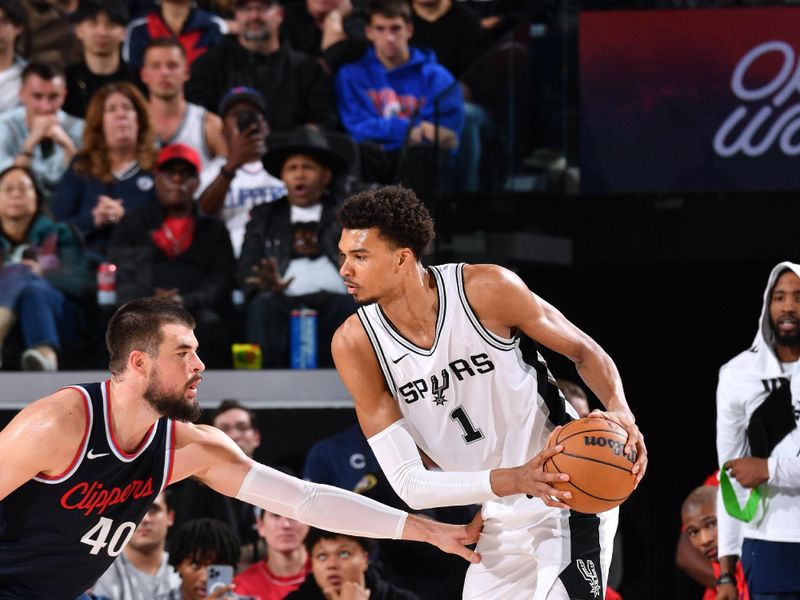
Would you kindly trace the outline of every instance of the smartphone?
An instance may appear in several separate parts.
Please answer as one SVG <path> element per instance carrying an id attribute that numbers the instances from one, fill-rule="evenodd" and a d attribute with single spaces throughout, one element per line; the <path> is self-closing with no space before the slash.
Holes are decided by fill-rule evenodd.
<path id="1" fill-rule="evenodd" d="M 45 138 L 40 141 L 40 147 L 42 158 L 49 158 L 53 155 L 55 148 L 54 143 L 50 138 Z"/>
<path id="2" fill-rule="evenodd" d="M 232 583 L 234 572 L 234 568 L 229 565 L 212 564 L 208 566 L 208 571 L 206 589 L 206 593 L 210 594 L 216 591 L 222 587 L 228 586 Z"/>
<path id="3" fill-rule="evenodd" d="M 243 132 L 248 129 L 252 125 L 258 123 L 258 115 L 256 112 L 247 110 L 239 113 L 237 117 L 237 126 L 239 133 Z"/>

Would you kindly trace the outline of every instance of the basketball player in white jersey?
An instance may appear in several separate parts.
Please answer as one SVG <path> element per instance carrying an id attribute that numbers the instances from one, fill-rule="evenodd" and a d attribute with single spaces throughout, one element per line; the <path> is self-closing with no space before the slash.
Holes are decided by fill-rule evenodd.
<path id="1" fill-rule="evenodd" d="M 194 148 L 200 156 L 203 170 L 213 158 L 228 153 L 223 135 L 221 118 L 198 105 L 187 102 L 184 95 L 184 84 L 190 77 L 184 48 L 176 38 L 157 38 L 149 43 L 144 53 L 140 76 L 148 91 L 148 106 L 151 123 L 155 132 L 157 143 L 162 147 L 172 144 L 181 143 Z"/>
<path id="2" fill-rule="evenodd" d="M 630 436 L 624 452 L 636 451 L 639 456 L 632 470 L 640 482 L 647 465 L 646 447 L 627 403 L 617 370 L 611 359 L 592 339 L 569 322 L 559 311 L 531 292 L 516 275 L 497 265 L 447 265 L 424 268 L 419 260 L 435 234 L 429 213 L 410 190 L 395 186 L 360 193 L 347 201 L 340 211 L 342 275 L 349 292 L 362 307 L 339 328 L 332 342 L 333 354 L 339 373 L 354 399 L 359 421 L 384 472 L 398 494 L 413 508 L 483 503 L 484 528 L 478 546 L 483 562 L 468 568 L 463 598 L 486 600 L 594 600 L 603 596 L 618 510 L 589 516 L 567 510 L 570 493 L 552 488 L 553 481 L 568 479 L 568 475 L 543 473 L 543 463 L 563 448 L 553 444 L 558 427 L 577 415 L 560 394 L 535 344 L 539 343 L 572 359 L 582 377 L 608 410 L 592 414 L 622 425 Z M 420 456 L 433 461 L 441 470 L 427 471 Z"/>

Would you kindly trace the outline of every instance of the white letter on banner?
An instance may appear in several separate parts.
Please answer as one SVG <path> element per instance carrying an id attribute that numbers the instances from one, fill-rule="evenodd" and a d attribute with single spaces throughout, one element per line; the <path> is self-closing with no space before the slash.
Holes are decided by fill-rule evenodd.
<path id="1" fill-rule="evenodd" d="M 800 91 L 800 63 L 795 63 L 795 53 L 788 43 L 781 41 L 770 41 L 758 45 L 745 54 L 734 69 L 731 80 L 731 89 L 736 97 L 744 101 L 762 100 L 774 94 L 771 104 L 776 108 L 781 106 L 795 93 Z M 800 122 L 791 120 L 800 115 L 800 104 L 795 104 L 783 112 L 769 128 L 760 143 L 755 143 L 754 138 L 760 129 L 773 115 L 773 108 L 769 106 L 761 106 L 738 136 L 729 144 L 727 140 L 735 128 L 744 122 L 748 114 L 748 109 L 740 105 L 727 117 L 715 134 L 713 144 L 715 152 L 722 157 L 730 157 L 740 152 L 752 158 L 766 153 L 780 135 L 779 147 L 783 153 L 792 156 L 800 154 L 800 143 L 792 145 L 792 137 L 800 128 Z M 771 52 L 777 52 L 783 55 L 783 63 L 777 75 L 765 85 L 749 90 L 744 83 L 748 70 L 756 60 Z"/>

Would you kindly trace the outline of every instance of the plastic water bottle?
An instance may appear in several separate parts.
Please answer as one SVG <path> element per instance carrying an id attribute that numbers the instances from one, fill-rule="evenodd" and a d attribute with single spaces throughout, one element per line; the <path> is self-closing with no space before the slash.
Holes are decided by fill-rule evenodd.
<path id="1" fill-rule="evenodd" d="M 116 277 L 116 265 L 109 263 L 103 263 L 99 265 L 97 272 L 97 302 L 99 306 L 114 306 L 117 300 L 115 275 Z"/>
<path id="2" fill-rule="evenodd" d="M 317 365 L 317 311 L 312 309 L 296 309 L 291 311 L 290 336 L 290 365 L 292 369 L 314 369 Z"/>

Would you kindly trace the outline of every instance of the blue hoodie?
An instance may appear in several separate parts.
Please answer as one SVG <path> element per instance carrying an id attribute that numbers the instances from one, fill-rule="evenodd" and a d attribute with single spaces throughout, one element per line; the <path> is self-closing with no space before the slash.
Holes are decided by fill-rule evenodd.
<path id="1" fill-rule="evenodd" d="M 464 103 L 460 87 L 452 75 L 442 66 L 437 63 L 434 51 L 410 47 L 410 59 L 403 65 L 389 71 L 378 59 L 373 48 L 369 49 L 360 61 L 343 66 L 339 71 L 335 80 L 339 114 L 347 131 L 357 142 L 370 141 L 382 144 L 387 151 L 402 147 L 410 128 L 424 121 L 434 122 L 434 100 L 438 98 L 438 123 L 460 134 L 464 119 Z"/>

